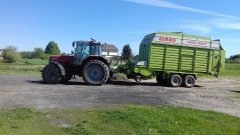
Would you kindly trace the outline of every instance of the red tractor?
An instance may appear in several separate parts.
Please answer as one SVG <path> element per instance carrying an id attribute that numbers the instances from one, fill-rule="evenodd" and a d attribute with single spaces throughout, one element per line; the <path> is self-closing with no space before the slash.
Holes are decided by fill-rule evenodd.
<path id="1" fill-rule="evenodd" d="M 94 85 L 101 85 L 105 83 L 109 79 L 110 73 L 110 69 L 109 67 L 111 62 L 103 57 L 101 55 L 101 43 L 97 42 L 94 40 L 90 41 L 74 41 L 72 45 L 75 49 L 75 53 L 74 51 L 71 56 L 62 56 L 56 55 L 50 56 L 49 60 L 49 64 L 44 67 L 42 71 L 42 77 L 44 82 L 49 84 L 64 83 L 68 82 L 72 77 L 73 75 L 77 75 L 83 78 L 83 79 L 87 84 Z"/>

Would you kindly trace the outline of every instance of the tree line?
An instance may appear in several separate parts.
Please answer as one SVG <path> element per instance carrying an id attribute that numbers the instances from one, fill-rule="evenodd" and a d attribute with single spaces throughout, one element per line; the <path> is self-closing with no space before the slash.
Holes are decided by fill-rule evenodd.
<path id="1" fill-rule="evenodd" d="M 41 48 L 34 48 L 34 50 L 33 51 L 29 51 L 17 52 L 17 48 L 13 46 L 9 46 L 2 50 L 2 56 L 6 62 L 12 63 L 13 62 L 19 61 L 20 58 L 25 59 L 31 59 L 35 58 L 44 59 L 49 59 L 47 58 L 51 55 L 58 55 L 60 54 L 60 50 L 57 43 L 53 41 L 50 41 L 46 46 L 45 50 L 44 50 Z"/>
<path id="2" fill-rule="evenodd" d="M 230 58 L 227 58 L 226 61 L 228 63 L 240 63 L 240 54 L 238 54 L 230 56 Z"/>
<path id="3" fill-rule="evenodd" d="M 27 51 L 17 52 L 17 48 L 13 46 L 9 46 L 4 49 L 3 50 L 2 55 L 5 61 L 10 63 L 18 61 L 22 58 L 23 59 L 31 59 L 35 58 L 44 59 L 48 59 L 50 55 L 59 55 L 61 51 L 60 50 L 57 43 L 53 41 L 50 41 L 46 46 L 45 50 L 41 48 L 34 48 L 34 50 L 32 51 Z M 122 52 L 120 58 L 121 61 L 131 61 L 132 59 L 136 60 L 137 58 L 137 56 L 134 57 L 132 51 L 132 50 L 129 44 L 127 44 L 123 46 Z M 114 57 L 111 59 L 115 60 L 119 59 L 118 57 Z M 65 55 L 67 54 L 63 52 L 61 55 Z"/>

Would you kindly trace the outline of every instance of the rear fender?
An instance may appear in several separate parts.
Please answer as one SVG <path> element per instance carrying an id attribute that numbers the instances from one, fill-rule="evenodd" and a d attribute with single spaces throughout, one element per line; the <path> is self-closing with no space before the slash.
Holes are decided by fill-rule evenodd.
<path id="1" fill-rule="evenodd" d="M 61 75 L 64 75 L 62 76 L 66 75 L 65 68 L 59 63 L 55 61 L 51 61 L 50 65 L 51 64 L 53 64 L 60 69 L 61 73 Z"/>

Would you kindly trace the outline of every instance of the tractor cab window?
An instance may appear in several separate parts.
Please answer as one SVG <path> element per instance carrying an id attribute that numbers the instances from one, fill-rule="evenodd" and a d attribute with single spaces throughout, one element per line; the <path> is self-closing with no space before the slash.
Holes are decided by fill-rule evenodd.
<path id="1" fill-rule="evenodd" d="M 89 55 L 90 53 L 90 45 L 88 44 L 84 44 L 86 45 L 83 45 L 82 49 L 82 53 L 83 57 Z"/>
<path id="2" fill-rule="evenodd" d="M 83 57 L 90 54 L 90 47 L 89 43 L 83 43 L 85 42 L 81 43 L 77 45 L 75 50 L 75 54 L 81 57 Z"/>
<path id="3" fill-rule="evenodd" d="M 90 44 L 86 42 L 81 42 L 77 44 L 75 49 L 74 62 L 76 64 L 80 64 L 81 61 L 83 57 L 88 56 L 90 53 Z"/>
<path id="4" fill-rule="evenodd" d="M 93 42 L 90 46 L 90 55 L 100 55 L 100 45 L 96 44 L 93 44 Z"/>

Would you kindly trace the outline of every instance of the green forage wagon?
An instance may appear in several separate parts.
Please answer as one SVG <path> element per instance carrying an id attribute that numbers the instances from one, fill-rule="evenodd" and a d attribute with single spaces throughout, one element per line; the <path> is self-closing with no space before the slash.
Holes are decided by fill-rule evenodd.
<path id="1" fill-rule="evenodd" d="M 224 70 L 225 62 L 225 52 L 222 47 L 219 40 L 212 40 L 211 38 L 199 36 L 184 34 L 181 32 L 157 32 L 145 36 L 140 45 L 139 52 L 139 61 L 128 65 L 132 66 L 125 66 L 125 71 L 124 71 L 128 78 L 134 78 L 137 82 L 144 78 L 148 78 L 151 76 L 155 75 L 157 83 L 162 84 L 167 84 L 168 86 L 177 87 L 182 86 L 187 87 L 191 87 L 195 86 L 195 81 L 197 78 L 197 74 L 209 74 L 217 76 L 221 70 Z"/>

